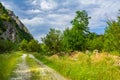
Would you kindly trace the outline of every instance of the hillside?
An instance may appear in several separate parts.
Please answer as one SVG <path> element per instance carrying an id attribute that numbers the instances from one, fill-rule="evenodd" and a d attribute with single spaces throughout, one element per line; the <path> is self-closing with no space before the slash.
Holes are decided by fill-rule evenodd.
<path id="1" fill-rule="evenodd" d="M 0 40 L 9 40 L 13 42 L 18 42 L 18 43 L 22 41 L 24 39 L 28 40 L 29 41 L 34 38 L 32 36 L 26 27 L 24 25 L 14 13 L 13 11 L 6 9 L 0 2 Z"/>

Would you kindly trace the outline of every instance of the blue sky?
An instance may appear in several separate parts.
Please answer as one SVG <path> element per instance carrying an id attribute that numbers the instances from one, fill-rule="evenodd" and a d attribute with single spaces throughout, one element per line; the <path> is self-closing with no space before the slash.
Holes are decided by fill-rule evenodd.
<path id="1" fill-rule="evenodd" d="M 89 16 L 91 16 L 90 22 L 89 25 L 90 30 L 99 34 L 105 33 L 104 32 L 104 30 L 107 25 L 106 23 L 107 19 L 112 19 L 116 20 L 116 16 L 118 16 L 118 11 L 120 8 L 120 0 L 0 0 L 0 2 L 2 2 L 5 7 L 13 11 L 25 25 L 29 30 L 34 37 L 36 39 L 40 41 L 41 37 L 43 37 L 48 33 L 49 29 L 49 28 L 53 28 L 58 29 L 62 31 L 66 28 L 69 27 L 71 27 L 70 21 L 75 17 L 75 12 L 78 10 L 85 10 L 87 11 Z"/>

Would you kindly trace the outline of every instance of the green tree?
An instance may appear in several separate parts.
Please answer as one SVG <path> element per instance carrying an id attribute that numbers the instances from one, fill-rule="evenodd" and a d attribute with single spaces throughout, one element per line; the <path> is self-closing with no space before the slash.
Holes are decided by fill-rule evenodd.
<path id="1" fill-rule="evenodd" d="M 102 35 L 98 35 L 93 33 L 91 36 L 91 38 L 88 38 L 87 45 L 88 46 L 87 49 L 90 50 L 95 50 L 96 49 L 100 51 L 103 50 L 104 46 L 103 43 L 104 45 L 104 36 Z"/>
<path id="2" fill-rule="evenodd" d="M 66 29 L 64 32 L 63 38 L 64 42 L 63 40 L 64 43 L 64 46 L 71 50 L 85 50 L 86 44 L 86 40 L 88 32 L 89 34 L 89 30 L 88 26 L 90 17 L 89 18 L 87 12 L 83 10 L 84 11 L 76 11 L 76 17 L 71 21 L 72 25 L 72 28 L 70 29 Z"/>
<path id="3" fill-rule="evenodd" d="M 1 40 L 0 38 L 0 51 L 1 53 L 14 50 L 14 48 L 15 44 L 13 42 L 6 40 Z"/>
<path id="4" fill-rule="evenodd" d="M 31 40 L 28 45 L 28 50 L 31 52 L 39 52 L 40 50 L 40 43 L 39 45 L 38 41 L 34 40 Z"/>
<path id="5" fill-rule="evenodd" d="M 62 46 L 62 50 L 70 52 L 68 51 L 72 51 L 72 48 L 71 50 L 72 46 L 71 44 L 70 46 L 70 42 L 71 42 L 73 38 L 71 36 L 71 30 L 69 28 L 65 29 L 65 31 L 63 33 Z"/>
<path id="6" fill-rule="evenodd" d="M 43 43 L 44 43 L 47 48 L 46 48 L 50 55 L 53 54 L 54 54 L 61 51 L 61 40 L 62 42 L 61 32 L 58 30 L 53 29 L 51 28 L 49 32 L 46 36 L 47 37 L 42 38 Z"/>
<path id="7" fill-rule="evenodd" d="M 118 20 L 117 21 L 111 20 L 113 21 L 110 20 L 107 22 L 108 26 L 106 27 L 104 35 L 105 35 L 105 44 L 104 45 L 106 50 L 109 51 L 119 51 L 120 53 L 120 16 L 118 16 Z"/>
<path id="8" fill-rule="evenodd" d="M 24 51 L 28 51 L 28 41 L 24 39 L 24 41 L 23 39 L 19 46 L 19 49 Z"/>

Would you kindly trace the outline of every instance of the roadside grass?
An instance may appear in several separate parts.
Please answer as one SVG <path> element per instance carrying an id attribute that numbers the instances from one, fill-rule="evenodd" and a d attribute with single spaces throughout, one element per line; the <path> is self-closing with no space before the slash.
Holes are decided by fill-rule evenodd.
<path id="1" fill-rule="evenodd" d="M 9 80 L 10 76 L 11 76 L 12 72 L 16 66 L 16 65 L 18 58 L 22 55 L 18 52 L 10 52 L 12 53 L 8 53 L 0 54 L 0 80 Z"/>
<path id="2" fill-rule="evenodd" d="M 116 61 L 113 57 L 112 55 L 109 55 L 105 53 L 97 54 L 88 55 L 83 53 L 80 53 L 76 58 L 69 56 L 65 55 L 67 56 L 58 57 L 60 56 L 51 56 L 53 57 L 42 56 L 38 54 L 34 54 L 36 58 L 40 60 L 45 64 L 54 69 L 66 77 L 71 79 L 74 80 L 119 80 L 120 78 L 120 65 L 116 65 L 115 62 L 116 64 L 115 60 Z"/>

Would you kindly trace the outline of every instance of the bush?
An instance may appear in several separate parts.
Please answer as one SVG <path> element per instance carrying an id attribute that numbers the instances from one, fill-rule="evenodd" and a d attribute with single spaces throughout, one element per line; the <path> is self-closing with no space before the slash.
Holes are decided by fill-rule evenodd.
<path id="1" fill-rule="evenodd" d="M 19 48 L 19 49 L 24 51 L 31 52 L 39 52 L 40 50 L 40 43 L 39 45 L 38 41 L 34 40 L 32 40 L 29 42 L 26 40 L 24 40 L 20 43 Z"/>
<path id="2" fill-rule="evenodd" d="M 0 40 L 0 52 L 5 52 L 13 50 L 15 45 L 13 42 L 6 40 Z"/>
<path id="3" fill-rule="evenodd" d="M 40 46 L 38 42 L 39 41 L 33 40 L 31 40 L 28 44 L 28 50 L 31 52 L 39 52 L 40 50 Z"/>
<path id="4" fill-rule="evenodd" d="M 28 41 L 26 40 L 24 40 L 20 43 L 19 48 L 19 49 L 24 51 L 28 51 L 28 47 L 27 44 L 28 46 Z"/>

